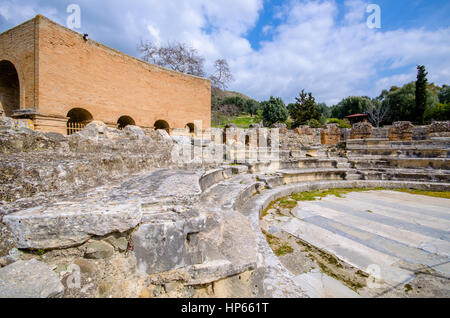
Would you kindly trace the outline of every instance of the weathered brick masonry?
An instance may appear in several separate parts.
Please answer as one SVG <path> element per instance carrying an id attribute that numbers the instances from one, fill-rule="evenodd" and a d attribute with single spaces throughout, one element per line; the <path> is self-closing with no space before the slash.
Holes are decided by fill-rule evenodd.
<path id="1" fill-rule="evenodd" d="M 162 123 L 161 129 L 166 122 L 171 128 L 186 129 L 186 125 L 200 119 L 204 129 L 210 128 L 211 104 L 211 85 L 209 80 L 175 72 L 147 63 L 122 53 L 91 40 L 84 40 L 82 35 L 61 26 L 42 16 L 38 16 L 0 35 L 0 97 L 1 107 L 6 115 L 32 119 L 37 130 L 67 133 L 67 121 L 80 123 L 92 120 L 100 120 L 111 126 L 118 126 L 120 117 L 124 124 L 133 123 L 145 128 L 154 128 L 156 122 Z"/>

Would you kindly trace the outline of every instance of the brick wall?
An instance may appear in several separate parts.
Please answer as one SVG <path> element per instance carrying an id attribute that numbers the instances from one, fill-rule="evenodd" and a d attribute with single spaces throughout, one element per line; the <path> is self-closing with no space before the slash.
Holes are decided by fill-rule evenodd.
<path id="1" fill-rule="evenodd" d="M 35 70 L 36 66 L 35 59 L 35 37 L 36 35 L 35 20 L 30 20 L 20 25 L 1 34 L 0 35 L 0 61 L 8 61 L 12 63 L 16 69 L 19 80 L 20 87 L 19 90 L 19 100 L 20 108 L 34 108 L 36 104 L 35 97 L 37 88 L 35 84 Z M 1 78 L 4 74 L 0 74 Z"/>
<path id="2" fill-rule="evenodd" d="M 95 120 L 100 120 L 108 124 L 115 125 L 121 116 L 130 116 L 138 126 L 152 127 L 157 120 L 166 120 L 172 128 L 184 128 L 187 123 L 192 123 L 196 120 L 201 120 L 204 129 L 210 128 L 211 104 L 211 86 L 209 80 L 170 71 L 144 62 L 91 40 L 85 41 L 81 35 L 63 27 L 41 16 L 36 18 L 0 35 L 0 59 L 10 60 L 18 69 L 21 88 L 22 108 L 37 108 L 38 112 L 50 117 L 65 117 L 72 108 L 83 108 L 90 112 Z"/>

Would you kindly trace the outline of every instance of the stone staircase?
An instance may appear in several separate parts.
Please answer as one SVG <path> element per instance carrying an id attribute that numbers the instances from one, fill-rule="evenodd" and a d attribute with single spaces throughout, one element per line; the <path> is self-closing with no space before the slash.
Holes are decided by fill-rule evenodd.
<path id="1" fill-rule="evenodd" d="M 352 167 L 357 170 L 364 180 L 407 180 L 437 182 L 450 182 L 450 138 L 434 138 L 431 140 L 426 140 L 406 142 L 395 141 L 391 142 L 387 139 L 347 140 L 348 160 Z"/>

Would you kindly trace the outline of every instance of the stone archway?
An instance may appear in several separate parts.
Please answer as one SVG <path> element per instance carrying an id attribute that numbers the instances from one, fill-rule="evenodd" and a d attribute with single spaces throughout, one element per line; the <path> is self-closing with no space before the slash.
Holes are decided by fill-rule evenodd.
<path id="1" fill-rule="evenodd" d="M 90 112 L 84 109 L 80 108 L 73 108 L 68 112 L 67 117 L 69 117 L 69 119 L 67 123 L 67 134 L 70 135 L 75 133 L 83 129 L 87 124 L 93 120 L 93 117 Z"/>
<path id="2" fill-rule="evenodd" d="M 186 127 L 189 131 L 189 134 L 192 135 L 194 135 L 195 131 L 195 125 L 192 123 L 188 123 L 187 125 L 186 123 Z"/>
<path id="3" fill-rule="evenodd" d="M 2 60 L 0 63 L 0 106 L 3 110 L 6 116 L 10 117 L 13 115 L 14 111 L 20 109 L 20 86 L 18 74 L 15 66 L 10 62 L 6 60 Z"/>
<path id="4" fill-rule="evenodd" d="M 168 123 L 164 120 L 157 120 L 154 125 L 154 129 L 157 130 L 165 130 L 168 132 L 166 133 L 170 133 L 170 127 Z"/>
<path id="5" fill-rule="evenodd" d="M 134 119 L 129 116 L 121 116 L 118 121 L 117 123 L 118 125 L 118 129 L 122 129 L 129 125 L 136 125 Z"/>

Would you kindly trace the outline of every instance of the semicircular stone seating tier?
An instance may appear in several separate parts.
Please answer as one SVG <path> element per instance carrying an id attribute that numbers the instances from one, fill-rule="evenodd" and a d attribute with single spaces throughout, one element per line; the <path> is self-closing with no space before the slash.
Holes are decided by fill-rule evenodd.
<path id="1" fill-rule="evenodd" d="M 137 261 L 137 270 L 149 275 L 185 267 L 190 276 L 189 285 L 202 285 L 248 271 L 252 272 L 252 297 L 309 297 L 296 281 L 296 277 L 287 270 L 271 250 L 259 226 L 260 214 L 273 201 L 296 192 L 335 188 L 386 188 L 390 189 L 409 188 L 446 191 L 450 190 L 449 139 L 440 139 L 405 143 L 382 140 L 354 140 L 347 143 L 348 157 L 314 157 L 276 160 L 223 166 L 211 171 L 158 169 L 120 184 L 101 187 L 62 203 L 54 203 L 10 213 L 4 211 L 3 223 L 10 227 L 19 248 L 30 249 L 64 248 L 82 244 L 94 236 L 102 236 L 115 232 L 134 231 L 130 238 Z M 392 266 L 392 255 L 385 256 L 373 246 L 373 255 L 379 255 L 378 261 L 391 275 L 385 279 L 394 285 L 400 279 L 406 279 L 410 273 Z M 296 220 L 283 225 L 283 230 L 327 250 L 326 241 L 308 235 L 308 229 L 302 228 Z M 368 257 L 365 253 L 353 258 L 337 248 L 328 250 L 364 270 L 368 263 L 359 261 Z M 415 254 L 432 262 L 448 260 L 448 256 L 441 255 L 435 260 L 423 249 Z M 342 248 L 350 238 L 336 235 L 330 237 L 339 241 Z M 437 232 L 433 234 L 448 243 L 449 237 Z M 441 267 L 445 273 L 449 268 Z"/>

